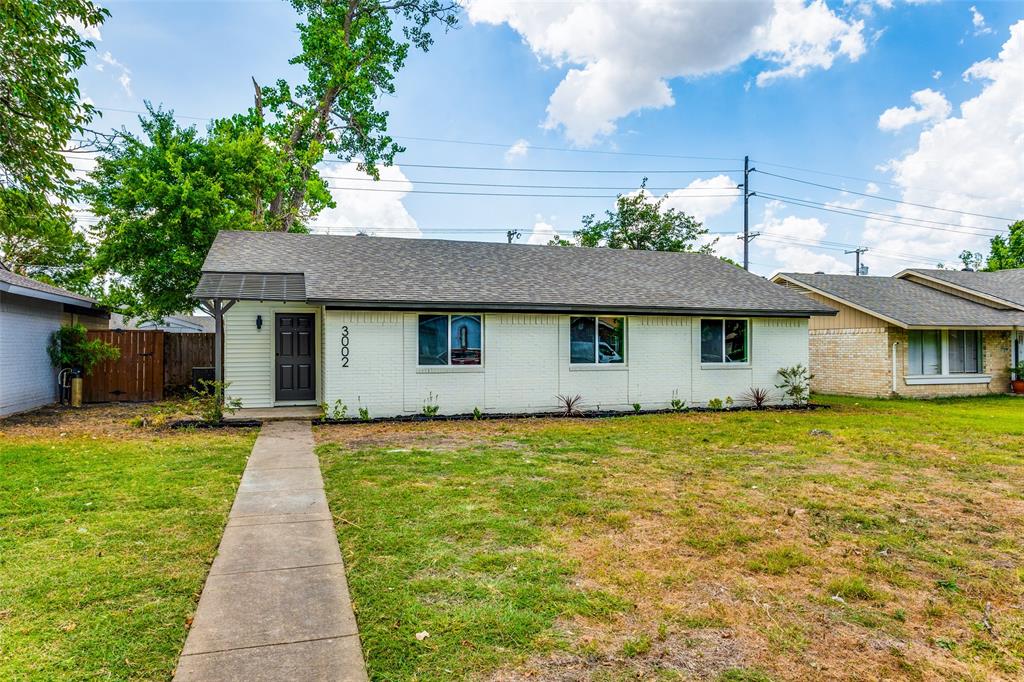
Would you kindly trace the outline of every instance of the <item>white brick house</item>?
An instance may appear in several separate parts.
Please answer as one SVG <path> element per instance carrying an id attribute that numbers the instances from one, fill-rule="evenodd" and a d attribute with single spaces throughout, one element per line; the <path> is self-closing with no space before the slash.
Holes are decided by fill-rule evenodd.
<path id="1" fill-rule="evenodd" d="M 558 395 L 580 395 L 588 409 L 630 410 L 635 402 L 648 409 L 668 407 L 674 398 L 699 406 L 714 398 L 739 400 L 751 387 L 774 388 L 778 368 L 808 362 L 808 317 L 834 314 L 831 309 L 708 255 L 362 237 L 226 232 L 219 235 L 206 260 L 196 297 L 222 314 L 224 341 L 223 372 L 229 397 L 240 398 L 245 408 L 343 402 L 353 417 L 362 406 L 374 417 L 420 413 L 427 404 L 438 405 L 440 414 L 550 411 L 558 407 Z"/>

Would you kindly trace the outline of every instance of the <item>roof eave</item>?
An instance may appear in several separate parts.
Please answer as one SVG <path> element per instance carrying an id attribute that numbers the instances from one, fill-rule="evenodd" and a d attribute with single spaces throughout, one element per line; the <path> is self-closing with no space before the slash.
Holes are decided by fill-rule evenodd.
<path id="1" fill-rule="evenodd" d="M 940 278 L 932 276 L 909 267 L 893 276 L 897 279 L 905 279 L 910 276 L 918 277 L 953 289 L 979 297 L 1000 305 L 1004 305 L 1016 310 L 1024 311 L 1024 305 L 1019 303 L 990 294 L 971 287 L 969 287 Z"/>
<path id="2" fill-rule="evenodd" d="M 94 301 L 63 295 L 5 282 L 0 282 L 0 290 L 15 295 L 60 303 L 77 307 L 90 309 L 94 307 Z"/>

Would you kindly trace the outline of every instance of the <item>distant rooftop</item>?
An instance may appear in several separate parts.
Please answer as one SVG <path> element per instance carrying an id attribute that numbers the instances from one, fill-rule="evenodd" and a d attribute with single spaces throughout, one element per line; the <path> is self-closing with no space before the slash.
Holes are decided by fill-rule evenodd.
<path id="1" fill-rule="evenodd" d="M 909 269 L 899 273 L 898 277 L 914 274 L 939 280 L 958 287 L 966 288 L 1013 305 L 1024 307 L 1024 269 L 1012 269 L 992 272 L 982 271 L 964 271 L 940 269 Z"/>
<path id="2" fill-rule="evenodd" d="M 1024 311 L 1001 310 L 952 295 L 913 281 L 889 277 L 794 273 L 780 273 L 779 277 L 836 299 L 906 327 L 1004 327 L 1024 325 Z"/>

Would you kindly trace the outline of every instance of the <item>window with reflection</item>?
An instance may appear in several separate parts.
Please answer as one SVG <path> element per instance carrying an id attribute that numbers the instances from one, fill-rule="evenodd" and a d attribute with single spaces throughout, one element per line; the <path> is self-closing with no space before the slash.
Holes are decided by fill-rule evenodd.
<path id="1" fill-rule="evenodd" d="M 749 321 L 744 319 L 702 319 L 700 333 L 701 362 L 710 364 L 721 363 L 745 363 L 749 361 Z"/>
<path id="2" fill-rule="evenodd" d="M 473 366 L 482 364 L 482 317 L 478 315 L 418 315 L 418 365 L 423 366 Z"/>
<path id="3" fill-rule="evenodd" d="M 575 364 L 623 364 L 625 360 L 625 337 L 626 323 L 624 317 L 599 316 L 570 317 L 570 363 Z"/>

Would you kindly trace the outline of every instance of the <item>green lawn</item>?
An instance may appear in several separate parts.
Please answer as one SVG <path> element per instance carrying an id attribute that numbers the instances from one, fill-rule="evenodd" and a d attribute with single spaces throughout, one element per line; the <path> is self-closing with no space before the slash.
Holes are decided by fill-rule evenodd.
<path id="1" fill-rule="evenodd" d="M 318 448 L 347 568 L 369 670 L 374 680 L 661 679 L 1014 679 L 1024 674 L 1024 400 L 1004 397 L 924 402 L 824 399 L 833 409 L 816 411 L 637 416 L 600 420 L 541 420 L 320 427 Z"/>
<path id="2" fill-rule="evenodd" d="M 169 680 L 220 536 L 254 435 L 251 431 L 184 433 L 120 430 L 115 426 L 91 431 L 79 421 L 66 431 L 59 423 L 50 428 L 9 428 L 0 420 L 0 680 L 112 679 Z"/>

